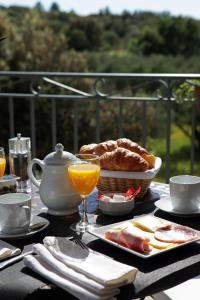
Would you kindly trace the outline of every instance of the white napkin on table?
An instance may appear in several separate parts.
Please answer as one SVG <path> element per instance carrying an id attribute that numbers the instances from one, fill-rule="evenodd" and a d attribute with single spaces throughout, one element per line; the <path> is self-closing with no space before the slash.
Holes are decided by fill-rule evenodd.
<path id="1" fill-rule="evenodd" d="M 7 258 L 17 255 L 21 253 L 21 250 L 18 248 L 13 247 L 15 246 L 10 245 L 7 243 L 3 241 L 0 241 L 0 261 Z"/>
<path id="2" fill-rule="evenodd" d="M 115 295 L 119 293 L 118 287 L 125 285 L 134 281 L 137 272 L 136 268 L 120 263 L 92 250 L 84 250 L 79 246 L 64 238 L 46 237 L 44 240 L 44 245 L 40 244 L 34 245 L 34 252 L 38 254 L 37 256 L 25 256 L 24 261 L 25 265 L 67 291 L 79 299 L 84 300 L 110 299 Z"/>

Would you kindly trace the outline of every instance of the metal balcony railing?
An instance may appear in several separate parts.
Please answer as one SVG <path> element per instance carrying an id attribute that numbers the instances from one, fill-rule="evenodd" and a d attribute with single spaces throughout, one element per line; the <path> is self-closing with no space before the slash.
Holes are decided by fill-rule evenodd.
<path id="1" fill-rule="evenodd" d="M 0 72 L 0 98 L 8 100 L 9 118 L 8 127 L 9 137 L 16 136 L 15 115 L 15 100 L 18 98 L 24 98 L 29 100 L 30 113 L 30 133 L 32 144 L 32 150 L 33 156 L 37 156 L 36 133 L 36 125 L 35 102 L 39 99 L 48 99 L 51 103 L 51 133 L 52 147 L 53 149 L 57 141 L 57 129 L 56 108 L 61 99 L 74 102 L 73 137 L 73 144 L 74 152 L 77 152 L 79 147 L 78 140 L 79 133 L 78 128 L 79 113 L 78 104 L 83 101 L 94 101 L 96 105 L 96 142 L 101 142 L 101 130 L 100 103 L 102 100 L 106 101 L 119 100 L 118 121 L 118 136 L 123 137 L 123 111 L 124 101 L 142 101 L 143 108 L 143 112 L 141 116 L 141 122 L 143 130 L 142 137 L 143 147 L 146 143 L 147 134 L 147 103 L 150 101 L 157 101 L 165 103 L 166 111 L 166 129 L 165 133 L 166 141 L 166 155 L 165 159 L 166 165 L 166 172 L 165 177 L 167 183 L 170 176 L 170 159 L 171 137 L 171 104 L 175 99 L 173 93 L 173 86 L 187 81 L 189 82 L 194 79 L 200 80 L 200 75 L 190 74 L 152 74 L 96 73 L 71 73 L 49 72 L 14 72 Z M 104 92 L 103 87 L 106 82 L 122 82 L 127 81 L 139 84 L 147 83 L 155 85 L 155 91 L 150 95 L 144 96 L 121 93 L 121 91 L 115 91 L 109 90 L 109 84 Z M 195 156 L 194 145 L 195 139 L 196 109 L 196 101 L 192 103 L 191 118 L 191 142 L 190 165 L 190 172 L 192 175 L 194 170 Z M 86 92 L 81 89 L 73 86 L 73 80 L 84 80 L 89 80 L 90 86 L 89 91 Z M 15 88 L 16 84 L 20 83 L 28 88 L 20 90 Z M 52 93 L 50 87 L 56 89 L 60 89 L 59 93 Z M 48 87 L 43 89 L 40 85 Z M 70 84 L 66 84 L 66 81 L 70 81 Z M 160 92 L 158 87 L 160 85 Z"/>

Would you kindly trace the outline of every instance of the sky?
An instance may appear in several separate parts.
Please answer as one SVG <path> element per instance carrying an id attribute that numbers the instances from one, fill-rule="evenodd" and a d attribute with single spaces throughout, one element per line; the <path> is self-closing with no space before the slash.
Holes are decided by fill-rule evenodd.
<path id="1" fill-rule="evenodd" d="M 161 12 L 165 11 L 170 12 L 171 15 L 178 15 L 189 16 L 200 20 L 200 0 L 153 0 L 155 1 L 149 0 L 54 0 L 42 0 L 40 1 L 45 9 L 48 10 L 53 2 L 57 3 L 62 11 L 69 11 L 74 10 L 78 14 L 82 15 L 86 15 L 99 12 L 99 10 L 108 7 L 111 13 L 119 14 L 125 10 L 130 12 L 139 11 L 146 11 Z M 0 0 L 0 5 L 6 6 L 15 5 L 31 7 L 35 6 L 35 4 L 39 1 L 35 0 Z"/>

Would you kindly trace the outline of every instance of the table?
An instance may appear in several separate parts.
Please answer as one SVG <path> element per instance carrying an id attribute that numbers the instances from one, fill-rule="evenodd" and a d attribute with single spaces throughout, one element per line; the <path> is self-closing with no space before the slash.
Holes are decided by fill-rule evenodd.
<path id="1" fill-rule="evenodd" d="M 117 299 L 135 299 L 140 298 L 157 293 L 176 285 L 200 274 L 200 244 L 197 242 L 191 244 L 144 260 L 144 259 L 112 246 L 87 233 L 83 235 L 83 240 L 93 249 L 110 256 L 119 261 L 137 267 L 139 270 L 134 284 L 121 288 L 121 292 Z M 4 300 L 39 299 L 62 299 L 76 299 L 64 291 L 53 285 L 30 270 L 24 267 L 22 260 L 0 272 L 0 299 Z M 106 216 L 99 212 L 95 193 L 90 197 L 88 209 L 90 214 L 90 218 L 96 218 L 96 222 L 101 225 L 105 225 L 118 222 L 145 214 L 152 214 L 170 221 L 189 226 L 200 231 L 200 226 L 199 217 L 177 217 L 161 211 L 156 208 L 154 202 L 164 195 L 168 195 L 169 189 L 167 184 L 152 182 L 152 183 L 143 201 L 138 201 L 132 213 L 124 217 L 114 217 Z M 49 215 L 40 200 L 38 192 L 33 189 L 33 214 L 47 218 L 50 222 L 49 227 L 33 236 L 23 240 L 9 241 L 12 245 L 20 247 L 24 251 L 30 250 L 33 244 L 41 242 L 46 235 L 56 236 L 70 236 L 71 233 L 68 225 L 78 218 L 78 214 L 70 217 L 60 217 Z"/>

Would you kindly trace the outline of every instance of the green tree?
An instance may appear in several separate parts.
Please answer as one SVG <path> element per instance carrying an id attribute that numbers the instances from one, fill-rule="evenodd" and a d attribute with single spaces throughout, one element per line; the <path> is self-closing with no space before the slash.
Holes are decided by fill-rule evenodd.
<path id="1" fill-rule="evenodd" d="M 60 10 L 59 5 L 55 2 L 53 2 L 50 8 L 50 12 L 59 12 Z"/>
<path id="2" fill-rule="evenodd" d="M 41 2 L 40 1 L 35 4 L 35 9 L 39 11 L 44 11 L 44 8 Z"/>
<path id="3" fill-rule="evenodd" d="M 71 23 L 69 27 L 68 35 L 69 43 L 70 48 L 72 48 L 78 51 L 87 50 L 97 50 L 101 47 L 102 43 L 102 28 L 100 24 L 96 22 L 93 18 L 85 17 L 80 18 L 82 17 L 75 16 Z"/>

